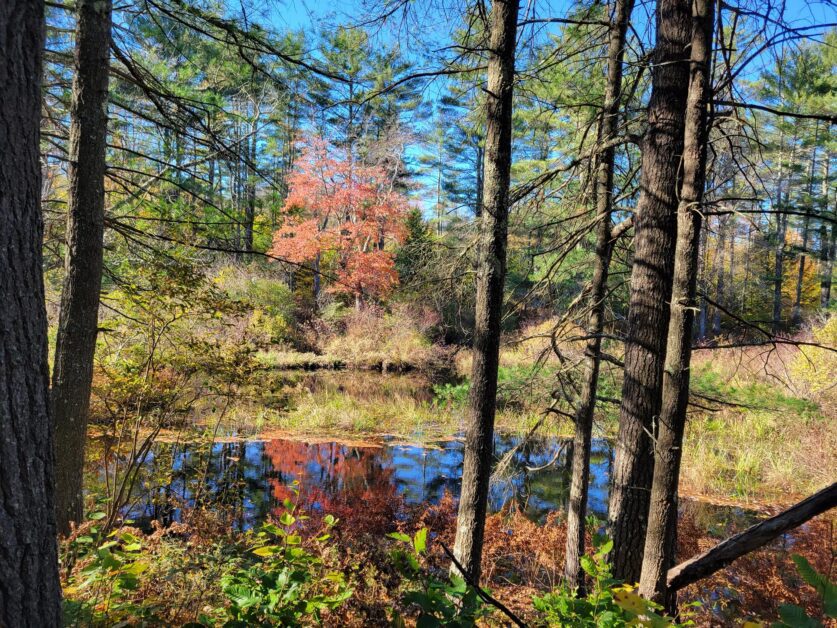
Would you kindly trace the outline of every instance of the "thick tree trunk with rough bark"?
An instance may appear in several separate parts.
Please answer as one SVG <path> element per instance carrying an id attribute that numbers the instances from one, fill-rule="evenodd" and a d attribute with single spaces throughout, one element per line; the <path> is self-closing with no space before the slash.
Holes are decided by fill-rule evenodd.
<path id="1" fill-rule="evenodd" d="M 696 291 L 706 165 L 708 132 L 707 113 L 712 94 L 710 73 L 714 16 L 714 0 L 692 0 L 692 24 L 691 64 L 684 137 L 683 178 L 677 218 L 677 237 L 670 317 L 663 378 L 662 399 L 655 450 L 654 474 L 640 583 L 640 593 L 650 599 L 671 604 L 672 600 L 667 600 L 666 574 L 675 557 L 679 474 L 689 392 L 691 350 L 694 318 L 697 307 Z"/>
<path id="2" fill-rule="evenodd" d="M 503 292 L 505 279 L 511 157 L 513 90 L 516 34 L 519 0 L 493 0 L 490 18 L 489 56 L 486 101 L 486 131 L 484 173 L 483 208 L 480 225 L 473 359 L 467 422 L 462 483 L 454 550 L 455 555 L 474 582 L 479 581 L 489 481 L 493 452 L 493 430 L 495 414 Z"/>
<path id="3" fill-rule="evenodd" d="M 89 406 L 98 323 L 98 314 L 102 272 L 104 212 L 104 184 L 107 129 L 108 73 L 111 24 L 111 0 L 77 0 L 77 26 L 69 144 L 69 195 L 67 229 L 67 250 L 52 383 L 52 404 L 56 435 L 56 510 L 59 533 L 69 534 L 71 522 L 80 522 L 83 517 L 82 480 Z"/>
<path id="4" fill-rule="evenodd" d="M 615 577 L 636 583 L 640 577 L 654 461 L 650 435 L 660 409 L 662 371 L 665 349 L 665 331 L 668 326 L 676 231 L 676 220 L 683 140 L 684 116 L 689 79 L 687 47 L 691 38 L 691 11 L 687 0 L 660 0 L 657 4 L 657 44 L 654 56 L 653 83 L 648 112 L 648 125 L 642 148 L 641 191 L 636 213 L 634 247 L 623 389 L 609 508 L 609 526 L 614 544 L 612 555 Z"/>
<path id="5" fill-rule="evenodd" d="M 0 269 L 0 452 L 0 627 L 59 627 L 61 618 L 54 503 L 54 470 L 53 431 L 50 419 L 47 347 L 47 329 L 42 266 L 41 168 L 39 150 L 42 61 L 44 42 L 44 2 L 36 0 L 4 0 L 0 5 Z"/>
<path id="6" fill-rule="evenodd" d="M 598 223 L 596 229 L 596 255 L 594 265 L 587 332 L 589 339 L 585 348 L 584 375 L 576 421 L 572 460 L 572 476 L 567 517 L 567 531 L 564 573 L 568 586 L 581 588 L 584 583 L 579 561 L 585 550 L 585 523 L 587 507 L 592 428 L 600 366 L 601 336 L 604 326 L 604 301 L 607 290 L 608 272 L 612 254 L 611 219 L 613 200 L 613 180 L 615 147 L 611 145 L 617 133 L 621 98 L 622 70 L 626 32 L 633 6 L 634 0 L 616 0 L 611 19 L 608 52 L 607 82 L 599 138 L 604 148 L 599 156 L 596 178 L 596 209 Z"/>

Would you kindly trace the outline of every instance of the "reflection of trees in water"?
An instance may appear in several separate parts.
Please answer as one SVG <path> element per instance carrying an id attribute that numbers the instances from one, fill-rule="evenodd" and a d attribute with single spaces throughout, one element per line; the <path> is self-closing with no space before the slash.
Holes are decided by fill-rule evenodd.
<path id="1" fill-rule="evenodd" d="M 389 456 L 385 449 L 370 447 L 354 447 L 333 443 L 311 444 L 297 441 L 273 440 L 264 444 L 264 457 L 270 460 L 271 466 L 268 477 L 274 502 L 280 505 L 286 498 L 296 502 L 292 481 L 299 481 L 299 501 L 305 509 L 315 508 L 323 512 L 343 512 L 348 504 L 361 509 L 370 504 L 384 504 L 394 501 L 397 490 L 392 478 L 394 469 L 389 463 Z"/>
<path id="2" fill-rule="evenodd" d="M 331 513 L 345 518 L 363 516 L 392 520 L 401 501 L 414 504 L 438 502 L 446 492 L 456 496 L 460 489 L 462 466 L 462 444 L 455 441 L 440 443 L 435 447 L 398 445 L 381 447 L 358 447 L 337 443 L 310 443 L 278 439 L 270 441 L 204 444 L 158 444 L 143 471 L 136 493 L 137 501 L 130 514 L 137 519 L 155 519 L 166 524 L 181 517 L 181 507 L 198 505 L 213 509 L 225 521 L 238 528 L 250 527 L 278 512 L 284 499 L 299 501 L 304 509 Z M 562 443 L 554 439 L 535 439 L 515 451 L 510 474 L 492 487 L 491 508 L 514 507 L 537 519 L 550 511 L 565 507 L 568 495 L 571 455 L 566 447 L 558 459 L 554 458 Z M 606 504 L 610 447 L 602 441 L 592 452 L 591 505 Z M 498 459 L 519 442 L 515 436 L 497 435 L 495 452 Z M 294 492 L 294 480 L 299 481 L 299 499 Z"/>

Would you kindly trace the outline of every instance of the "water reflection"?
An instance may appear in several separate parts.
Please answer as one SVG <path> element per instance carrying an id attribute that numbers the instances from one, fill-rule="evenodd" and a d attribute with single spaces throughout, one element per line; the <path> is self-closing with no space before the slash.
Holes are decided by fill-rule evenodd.
<path id="1" fill-rule="evenodd" d="M 239 529 L 259 524 L 286 499 L 294 499 L 297 486 L 303 507 L 327 512 L 339 512 L 346 504 L 359 508 L 394 508 L 395 504 L 438 503 L 447 492 L 455 497 L 459 495 L 463 460 L 463 443 L 455 439 L 422 446 L 384 441 L 380 446 L 359 446 L 335 442 L 311 443 L 296 440 L 274 439 L 231 443 L 215 443 L 211 447 L 192 444 L 158 443 L 148 458 L 136 486 L 134 502 L 126 514 L 138 521 L 160 520 L 163 524 L 179 519 L 182 507 L 192 507 L 197 502 L 223 511 Z M 548 512 L 566 507 L 569 487 L 569 443 L 553 439 L 536 439 L 516 449 L 509 472 L 492 482 L 489 507 L 493 512 L 505 507 L 516 508 L 533 519 L 542 519 Z M 605 517 L 611 449 L 606 441 L 595 441 L 591 463 L 590 511 L 598 517 Z M 496 435 L 495 452 L 497 459 L 520 444 L 519 436 Z"/>
<path id="2" fill-rule="evenodd" d="M 447 494 L 459 496 L 463 461 L 463 444 L 460 440 L 441 441 L 424 446 L 384 440 L 379 446 L 279 439 L 257 441 L 217 442 L 211 446 L 192 443 L 157 443 L 141 471 L 126 516 L 147 527 L 154 519 L 165 525 L 180 519 L 183 508 L 199 505 L 214 510 L 237 530 L 251 528 L 282 509 L 284 500 L 299 501 L 304 509 L 348 517 L 362 510 L 365 518 L 387 525 L 401 512 L 400 505 L 436 504 Z M 521 437 L 499 434 L 495 438 L 495 459 L 515 449 L 509 471 L 491 482 L 489 508 L 493 512 L 512 507 L 534 520 L 542 520 L 549 512 L 566 509 L 570 483 L 571 440 L 535 439 L 519 447 Z M 755 513 L 736 508 L 684 502 L 699 527 L 720 538 L 756 521 Z M 606 515 L 609 477 L 613 458 L 612 447 L 606 440 L 595 440 L 591 457 L 589 513 L 603 520 Z"/>

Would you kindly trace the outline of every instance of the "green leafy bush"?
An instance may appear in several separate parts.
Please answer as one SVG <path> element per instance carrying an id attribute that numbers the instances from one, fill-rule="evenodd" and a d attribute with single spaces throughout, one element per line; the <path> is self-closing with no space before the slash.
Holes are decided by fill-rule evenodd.
<path id="1" fill-rule="evenodd" d="M 485 608 L 475 589 L 467 584 L 462 578 L 454 576 L 449 578 L 436 576 L 429 569 L 422 566 L 422 561 L 427 551 L 427 528 L 422 528 L 412 538 L 402 533 L 394 533 L 387 535 L 400 543 L 391 553 L 391 558 L 398 571 L 407 583 L 407 589 L 400 598 L 404 606 L 417 608 L 419 612 L 416 624 L 417 628 L 429 628 L 437 626 L 465 627 L 474 625 L 478 618 L 487 615 L 489 609 Z M 397 611 L 393 611 L 393 626 L 405 626 L 404 620 Z"/>
<path id="2" fill-rule="evenodd" d="M 829 575 L 818 573 L 811 565 L 807 559 L 800 555 L 793 555 L 792 558 L 803 580 L 817 591 L 822 600 L 824 613 L 831 620 L 837 619 L 837 584 L 830 580 Z M 773 628 L 823 628 L 823 623 L 808 616 L 804 609 L 795 605 L 783 604 L 778 608 L 781 621 L 773 623 Z"/>
<path id="3" fill-rule="evenodd" d="M 592 582 L 588 596 L 579 596 L 575 590 L 562 588 L 540 597 L 533 598 L 533 604 L 542 625 L 600 628 L 617 628 L 640 625 L 659 627 L 675 625 L 672 621 L 661 614 L 659 606 L 639 596 L 634 589 L 613 578 L 607 557 L 614 543 L 601 535 L 594 535 L 593 543 L 596 552 L 591 556 L 582 556 L 581 561 L 582 568 Z"/>
<path id="4" fill-rule="evenodd" d="M 93 525 L 86 533 L 71 540 L 63 561 L 77 561 L 83 566 L 72 574 L 64 588 L 64 612 L 66 625 L 116 625 L 122 622 L 154 619 L 156 609 L 145 601 L 134 601 L 134 595 L 140 583 L 140 577 L 148 568 L 148 561 L 143 557 L 141 539 L 128 531 L 114 531 L 101 540 L 99 526 Z M 93 513 L 92 518 L 97 521 L 104 518 L 105 513 Z"/>
<path id="5" fill-rule="evenodd" d="M 271 523 L 263 525 L 255 535 L 250 563 L 221 578 L 221 588 L 230 603 L 224 611 L 224 625 L 230 627 L 261 625 L 299 626 L 312 621 L 320 624 L 322 612 L 336 609 L 354 593 L 342 573 L 328 570 L 320 556 L 305 548 L 296 525 L 308 517 L 296 514 L 296 506 L 286 500 L 285 506 L 287 510 L 279 519 L 279 526 Z M 323 519 L 327 530 L 312 540 L 316 544 L 325 544 L 331 537 L 328 531 L 338 522 L 329 515 Z"/>

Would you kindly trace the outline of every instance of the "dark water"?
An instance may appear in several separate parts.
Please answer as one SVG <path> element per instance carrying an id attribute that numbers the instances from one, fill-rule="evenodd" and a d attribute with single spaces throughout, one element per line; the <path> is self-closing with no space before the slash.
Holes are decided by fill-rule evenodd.
<path id="1" fill-rule="evenodd" d="M 459 496 L 464 446 L 458 439 L 421 446 L 384 441 L 378 446 L 271 439 L 209 445 L 158 443 L 147 458 L 135 488 L 132 502 L 124 514 L 143 526 L 156 519 L 165 524 L 179 519 L 183 508 L 193 506 L 197 500 L 220 513 L 237 529 L 250 528 L 281 511 L 285 499 L 297 501 L 307 510 L 343 515 L 360 511 L 364 516 L 397 517 L 405 505 L 436 504 L 447 494 Z M 536 520 L 543 520 L 549 512 L 565 509 L 569 491 L 571 442 L 554 439 L 537 439 L 518 448 L 506 472 L 492 482 L 489 509 L 515 508 Z M 602 520 L 606 513 L 609 473 L 612 462 L 612 448 L 606 440 L 593 442 L 589 512 Z M 753 514 L 739 509 L 693 504 L 707 529 L 721 537 L 752 522 Z M 495 455 L 498 459 L 521 442 L 518 436 L 496 435 Z"/>

